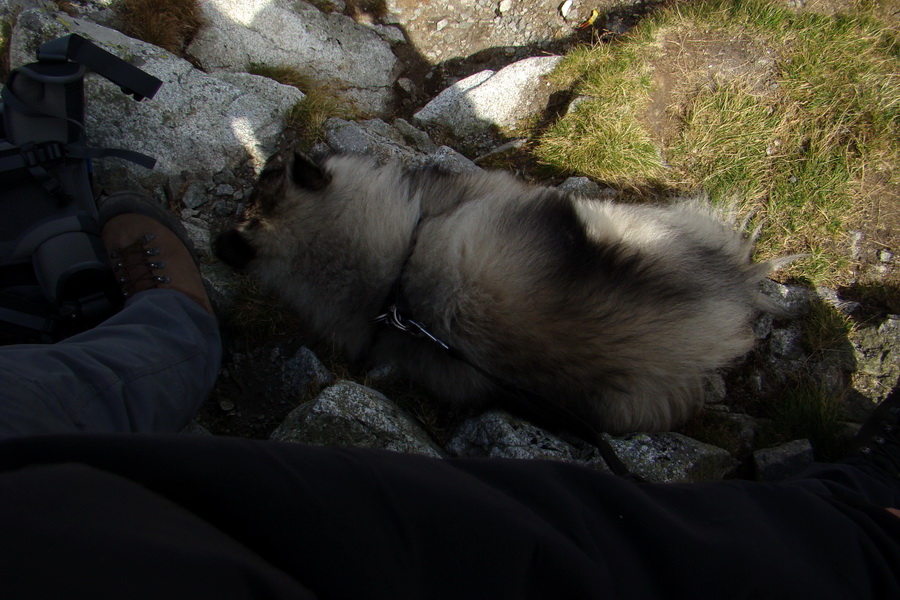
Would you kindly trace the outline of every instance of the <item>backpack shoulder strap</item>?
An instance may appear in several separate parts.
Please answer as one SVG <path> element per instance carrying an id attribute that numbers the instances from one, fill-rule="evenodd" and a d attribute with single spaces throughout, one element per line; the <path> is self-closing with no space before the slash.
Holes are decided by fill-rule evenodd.
<path id="1" fill-rule="evenodd" d="M 38 61 L 57 62 L 73 61 L 82 65 L 120 86 L 125 94 L 133 96 L 137 101 L 154 96 L 162 85 L 162 81 L 95 45 L 86 39 L 76 34 L 71 34 L 42 44 L 37 53 Z"/>

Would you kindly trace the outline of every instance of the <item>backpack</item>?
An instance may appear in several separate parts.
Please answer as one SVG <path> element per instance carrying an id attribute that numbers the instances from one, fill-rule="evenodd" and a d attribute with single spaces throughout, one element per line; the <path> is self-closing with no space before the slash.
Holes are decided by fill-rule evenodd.
<path id="1" fill-rule="evenodd" d="M 12 70 L 0 95 L 0 318 L 0 335 L 7 341 L 54 342 L 91 327 L 108 318 L 121 307 L 121 296 L 101 240 L 96 199 L 92 178 L 92 159 L 113 156 L 152 168 L 156 160 L 129 150 L 91 148 L 87 144 L 83 79 L 88 68 L 113 82 L 137 101 L 155 96 L 162 82 L 74 33 L 39 46 L 36 62 Z"/>

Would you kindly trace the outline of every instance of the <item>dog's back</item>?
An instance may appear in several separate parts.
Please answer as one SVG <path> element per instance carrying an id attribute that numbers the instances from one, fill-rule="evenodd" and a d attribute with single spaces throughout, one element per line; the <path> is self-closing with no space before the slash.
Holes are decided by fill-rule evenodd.
<path id="1" fill-rule="evenodd" d="M 462 175 L 443 180 L 441 194 L 449 194 L 454 201 L 432 196 L 425 202 L 426 215 L 419 228 L 415 249 L 402 277 L 403 296 L 411 315 L 431 328 L 470 361 L 512 386 L 525 389 L 556 402 L 611 431 L 664 430 L 686 417 L 697 406 L 705 376 L 751 349 L 753 338 L 748 324 L 761 303 L 757 283 L 771 268 L 750 263 L 751 244 L 701 202 L 679 202 L 668 206 L 628 205 L 578 198 L 547 188 L 526 186 L 502 173 Z M 409 339 L 403 362 L 444 395 L 466 400 L 492 388 L 470 369 L 452 363 L 454 359 L 425 350 Z M 427 201 L 442 208 L 430 215 L 427 212 Z"/>

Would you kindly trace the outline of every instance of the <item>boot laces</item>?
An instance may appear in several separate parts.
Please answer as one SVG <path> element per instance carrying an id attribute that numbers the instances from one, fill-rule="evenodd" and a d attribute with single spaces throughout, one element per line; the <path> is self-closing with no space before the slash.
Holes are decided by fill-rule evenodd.
<path id="1" fill-rule="evenodd" d="M 154 272 L 165 268 L 165 263 L 152 258 L 159 255 L 161 251 L 159 247 L 149 245 L 156 239 L 156 235 L 150 233 L 140 237 L 131 244 L 127 246 L 113 250 L 110 254 L 110 258 L 115 261 L 113 268 L 116 277 L 124 296 L 128 297 L 137 292 L 155 288 L 162 284 L 170 283 L 171 279 L 165 275 L 160 275 Z"/>

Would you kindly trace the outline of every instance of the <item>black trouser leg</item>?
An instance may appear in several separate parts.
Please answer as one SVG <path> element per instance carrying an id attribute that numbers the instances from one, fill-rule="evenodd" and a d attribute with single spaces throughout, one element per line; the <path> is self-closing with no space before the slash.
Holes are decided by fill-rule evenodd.
<path id="1" fill-rule="evenodd" d="M 898 497 L 889 484 L 843 467 L 852 483 L 803 483 L 720 482 L 678 485 L 638 485 L 583 468 L 552 462 L 486 460 L 440 461 L 390 453 L 187 436 L 72 436 L 13 440 L 0 444 L 0 525 L 4 534 L 0 565 L 6 571 L 10 553 L 22 548 L 41 553 L 41 560 L 2 577 L 19 581 L 38 580 L 62 564 L 71 577 L 104 578 L 111 572 L 77 547 L 92 548 L 95 540 L 63 535 L 66 523 L 83 522 L 102 530 L 103 549 L 136 559 L 115 564 L 122 581 L 166 580 L 166 570 L 145 568 L 184 542 L 187 558 L 201 556 L 203 544 L 209 544 L 209 565 L 221 565 L 236 580 L 251 572 L 258 587 L 285 581 L 264 579 L 235 557 L 261 564 L 323 598 L 693 598 L 900 598 L 900 521 L 880 508 L 885 500 Z M 19 487 L 11 478 L 37 473 L 22 466 L 63 463 L 87 465 L 58 475 L 85 479 L 81 493 L 70 484 L 51 507 L 17 500 Z M 104 477 L 127 483 L 154 501 L 92 503 L 104 490 Z M 193 571 L 189 569 L 172 574 L 169 598 L 179 598 Z M 205 597 L 219 597 L 217 585 L 239 591 L 232 578 L 213 579 Z M 117 537 L 110 523 L 131 523 L 124 531 L 142 533 Z M 182 516 L 177 527 L 160 527 L 174 511 Z M 215 550 L 229 544 L 244 551 L 224 557 Z M 43 470 L 44 487 L 52 485 L 52 472 Z M 210 580 L 208 572 L 198 568 L 196 577 Z M 158 542 L 145 532 L 159 531 Z"/>

